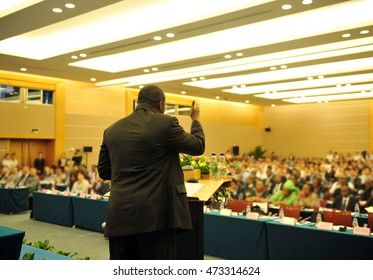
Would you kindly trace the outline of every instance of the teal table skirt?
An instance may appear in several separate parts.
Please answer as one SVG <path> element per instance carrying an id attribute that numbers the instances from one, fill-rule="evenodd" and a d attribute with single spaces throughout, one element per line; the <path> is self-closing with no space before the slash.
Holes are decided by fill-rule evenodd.
<path id="1" fill-rule="evenodd" d="M 268 258 L 272 260 L 310 260 L 314 259 L 321 260 L 346 260 L 373 259 L 373 237 L 361 236 L 352 234 L 352 229 L 345 232 L 335 231 L 337 230 L 330 231 L 318 230 L 315 226 L 305 225 L 295 226 L 283 225 L 275 221 L 270 221 L 266 223 L 267 230 L 268 250 Z"/>
<path id="2" fill-rule="evenodd" d="M 8 189 L 4 188 L 0 188 L 0 213 L 12 214 L 15 213 L 25 212 L 28 210 L 29 206 L 29 188 L 24 187 L 22 188 L 14 188 Z"/>
<path id="3" fill-rule="evenodd" d="M 101 200 L 94 200 L 87 198 L 71 197 L 74 211 L 73 212 L 74 226 L 95 231 L 103 232 L 102 223 L 106 221 L 107 207 L 108 201 L 107 199 Z"/>
<path id="4" fill-rule="evenodd" d="M 238 259 L 242 260 L 249 259 L 267 259 L 266 231 L 265 222 L 262 221 L 250 220 L 243 216 L 233 216 L 229 217 L 225 216 L 220 216 L 219 212 L 210 212 L 205 213 L 204 220 L 205 232 L 204 239 L 205 255 L 216 256 L 225 259 Z"/>
<path id="5" fill-rule="evenodd" d="M 0 260 L 17 260 L 19 259 L 22 246 L 23 239 L 25 235 L 25 232 L 23 231 L 18 230 L 6 227 L 0 226 Z"/>
<path id="6" fill-rule="evenodd" d="M 48 194 L 41 192 L 34 191 L 33 194 L 33 215 L 35 220 L 37 220 L 71 227 L 74 223 L 73 222 L 73 211 L 71 198 L 67 196 Z"/>

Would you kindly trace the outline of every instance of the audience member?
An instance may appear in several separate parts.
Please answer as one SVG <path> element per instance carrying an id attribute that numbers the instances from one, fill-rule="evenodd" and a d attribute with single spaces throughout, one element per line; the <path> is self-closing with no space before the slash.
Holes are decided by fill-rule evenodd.
<path id="1" fill-rule="evenodd" d="M 18 160 L 16 154 L 17 153 L 12 153 L 11 158 L 11 165 L 12 169 L 14 167 L 18 167 Z"/>
<path id="2" fill-rule="evenodd" d="M 34 161 L 34 167 L 37 171 L 37 175 L 40 176 L 44 175 L 43 174 L 46 163 L 42 152 L 40 152 L 39 151 L 38 156 Z"/>
<path id="3" fill-rule="evenodd" d="M 296 199 L 299 192 L 299 190 L 294 184 L 291 180 L 287 180 L 283 186 L 283 189 L 274 194 L 271 198 L 270 201 L 275 205 L 285 204 L 291 206 L 293 205 Z"/>
<path id="4" fill-rule="evenodd" d="M 12 168 L 12 164 L 11 155 L 8 153 L 7 152 L 4 156 L 4 157 L 2 161 L 2 165 L 3 167 L 7 167 L 10 170 Z"/>
<path id="5" fill-rule="evenodd" d="M 72 156 L 73 166 L 80 166 L 82 161 L 82 155 L 80 153 L 80 149 L 76 149 L 76 150 L 73 157 Z"/>
<path id="6" fill-rule="evenodd" d="M 358 202 L 355 198 L 355 197 L 351 195 L 351 189 L 348 187 L 346 182 L 343 182 L 340 188 L 340 195 L 336 197 L 336 198 L 333 203 L 333 208 L 342 211 L 354 211 L 355 204 Z"/>
<path id="7" fill-rule="evenodd" d="M 58 165 L 57 163 L 58 167 L 59 167 L 63 169 L 68 163 L 68 159 L 66 157 L 66 153 L 62 153 L 61 156 L 58 161 Z"/>
<path id="8" fill-rule="evenodd" d="M 257 180 L 255 186 L 255 188 L 250 190 L 249 191 L 248 195 L 246 195 L 246 200 L 248 201 L 259 202 L 263 202 L 267 201 L 268 196 L 268 192 L 262 180 Z"/>
<path id="9" fill-rule="evenodd" d="M 312 185 L 309 183 L 305 183 L 307 184 L 304 184 L 301 191 L 299 192 L 297 197 L 294 203 L 295 206 L 302 206 L 306 208 L 314 208 L 317 204 L 317 200 L 318 198 L 316 193 L 312 192 Z"/>
<path id="10" fill-rule="evenodd" d="M 89 181 L 85 179 L 84 174 L 82 171 L 78 171 L 77 176 L 77 180 L 73 185 L 71 192 L 73 193 L 77 193 L 79 194 L 84 193 L 88 193 L 88 190 L 90 186 Z"/>

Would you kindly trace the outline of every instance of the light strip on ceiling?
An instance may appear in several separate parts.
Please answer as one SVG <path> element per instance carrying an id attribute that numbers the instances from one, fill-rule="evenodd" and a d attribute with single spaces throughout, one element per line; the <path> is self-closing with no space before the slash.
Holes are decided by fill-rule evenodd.
<path id="1" fill-rule="evenodd" d="M 373 68 L 373 57 L 366 58 L 356 59 L 329 63 L 286 69 L 279 71 L 273 71 L 242 75 L 227 77 L 224 78 L 208 79 L 201 81 L 183 83 L 187 85 L 211 89 L 213 88 L 226 87 L 234 85 L 261 83 L 292 79 L 303 78 L 311 76 L 346 73 L 347 72 L 369 70 Z"/>
<path id="2" fill-rule="evenodd" d="M 107 6 L 103 8 L 17 36 L 0 41 L 0 53 L 5 54 L 39 60 L 67 53 L 134 37 L 178 26 L 235 11 L 274 1 L 275 0 L 237 0 L 233 1 L 219 0 L 187 0 L 126 0 Z"/>
<path id="3" fill-rule="evenodd" d="M 371 92 L 361 93 L 362 92 L 356 93 L 347 94 L 333 95 L 327 96 L 311 97 L 295 98 L 287 99 L 283 99 L 283 101 L 300 104 L 303 103 L 325 102 L 333 101 L 348 100 L 373 98 L 373 91 L 369 91 Z"/>
<path id="4" fill-rule="evenodd" d="M 343 76 L 333 77 L 321 79 L 306 80 L 291 82 L 278 83 L 265 85 L 251 86 L 242 88 L 230 89 L 222 90 L 225 92 L 244 95 L 249 94 L 278 91 L 290 90 L 306 88 L 314 88 L 328 86 L 335 86 L 339 84 L 354 83 L 358 83 L 369 82 L 373 81 L 373 74 L 368 73 L 366 74 L 362 74 Z"/>
<path id="5" fill-rule="evenodd" d="M 0 18 L 4 17 L 8 15 L 16 12 L 43 1 L 45 0 L 1 0 L 0 3 Z"/>
<path id="6" fill-rule="evenodd" d="M 103 86 L 122 83 L 126 86 L 131 86 L 149 84 L 167 81 L 184 79 L 194 77 L 206 76 L 243 71 L 276 65 L 287 64 L 315 59 L 360 53 L 373 50 L 373 37 L 338 42 L 286 51 L 237 59 L 221 62 L 180 69 L 140 75 L 104 81 L 97 83 L 96 86 Z"/>
<path id="7" fill-rule="evenodd" d="M 248 48 L 252 48 L 277 43 L 355 28 L 368 25 L 373 23 L 373 19 L 371 11 L 373 10 L 373 1 L 363 1 L 350 1 L 335 5 L 325 7 L 256 23 L 233 28 L 162 44 L 140 49 L 74 62 L 68 65 L 115 73 L 127 70 L 141 68 L 151 65 L 155 65 L 225 53 Z M 250 36 L 243 35 L 250 34 Z"/>
<path id="8" fill-rule="evenodd" d="M 338 87 L 319 88 L 313 89 L 301 90 L 282 92 L 277 92 L 255 95 L 255 97 L 263 98 L 268 99 L 280 99 L 297 97 L 319 96 L 324 95 L 328 95 L 345 93 L 354 92 L 369 91 L 373 90 L 373 84 L 364 84 L 360 85 L 346 85 Z"/>

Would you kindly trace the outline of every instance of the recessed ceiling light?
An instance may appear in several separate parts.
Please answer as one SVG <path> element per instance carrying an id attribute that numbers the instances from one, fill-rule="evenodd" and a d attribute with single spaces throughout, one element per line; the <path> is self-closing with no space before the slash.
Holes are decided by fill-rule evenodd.
<path id="1" fill-rule="evenodd" d="M 205 77 L 201 76 L 203 77 L 199 77 L 200 80 L 205 80 Z"/>
<path id="2" fill-rule="evenodd" d="M 276 105 L 275 104 L 271 104 L 271 107 L 275 107 Z"/>
<path id="3" fill-rule="evenodd" d="M 341 84 L 337 84 L 336 87 L 339 88 L 343 86 Z"/>
<path id="4" fill-rule="evenodd" d="M 90 78 L 90 81 L 95 82 L 96 80 L 96 78 Z"/>
<path id="5" fill-rule="evenodd" d="M 330 101 L 326 100 L 325 99 L 325 103 L 328 103 Z"/>
<path id="6" fill-rule="evenodd" d="M 360 92 L 362 93 L 360 94 L 365 94 L 367 92 L 364 90 Z"/>
<path id="7" fill-rule="evenodd" d="M 274 71 L 275 69 L 276 71 L 277 67 L 273 66 L 269 68 L 271 69 L 270 70 Z"/>
<path id="8" fill-rule="evenodd" d="M 344 38 L 349 38 L 351 35 L 352 34 L 346 33 L 341 36 Z"/>
<path id="9" fill-rule="evenodd" d="M 319 75 L 318 78 L 319 79 L 323 79 L 325 77 L 323 75 Z"/>
<path id="10" fill-rule="evenodd" d="M 78 59 L 78 56 L 76 55 L 72 55 L 71 58 L 74 59 Z"/>
<path id="11" fill-rule="evenodd" d="M 221 97 L 219 96 L 214 97 L 219 100 Z"/>
<path id="12" fill-rule="evenodd" d="M 80 57 L 87 57 L 87 54 L 83 53 L 79 54 Z"/>
<path id="13" fill-rule="evenodd" d="M 147 73 L 151 71 L 149 69 L 145 69 L 144 68 L 143 72 Z"/>
<path id="14" fill-rule="evenodd" d="M 173 33 L 168 33 L 167 32 L 166 37 L 171 38 L 175 37 L 175 34 Z"/>
<path id="15" fill-rule="evenodd" d="M 181 91 L 181 94 L 184 94 L 182 95 L 186 94 L 186 91 Z"/>
<path id="16" fill-rule="evenodd" d="M 29 69 L 22 67 L 24 68 L 19 68 L 21 69 L 19 70 L 24 72 L 28 70 Z"/>
<path id="17" fill-rule="evenodd" d="M 288 10 L 292 8 L 292 5 L 288 4 L 284 4 L 286 5 L 282 5 L 282 9 L 284 10 Z"/>
<path id="18" fill-rule="evenodd" d="M 229 55 L 225 55 L 224 58 L 229 59 L 232 57 L 232 56 L 228 54 Z"/>
<path id="19" fill-rule="evenodd" d="M 313 80 L 313 78 L 314 77 L 310 76 L 306 78 L 309 80 Z"/>
<path id="20" fill-rule="evenodd" d="M 241 88 L 245 88 L 246 86 L 247 85 L 244 84 L 240 85 Z"/>
<path id="21" fill-rule="evenodd" d="M 238 52 L 240 53 L 236 53 L 236 56 L 240 57 L 244 55 L 243 54 L 242 52 Z"/>
<path id="22" fill-rule="evenodd" d="M 162 39 L 162 37 L 160 36 L 154 36 L 153 39 L 157 41 L 163 40 Z"/>
<path id="23" fill-rule="evenodd" d="M 307 5 L 311 4 L 314 2 L 311 0 L 303 0 L 302 3 L 302 4 Z"/>
<path id="24" fill-rule="evenodd" d="M 71 9 L 75 8 L 75 5 L 72 3 L 68 3 L 64 5 L 66 6 L 64 7 Z"/>
<path id="25" fill-rule="evenodd" d="M 194 77 L 190 79 L 193 81 L 197 81 L 197 78 Z"/>
<path id="26" fill-rule="evenodd" d="M 321 104 L 323 102 L 320 100 L 318 100 L 317 103 Z"/>
<path id="27" fill-rule="evenodd" d="M 154 71 L 158 71 L 158 68 L 156 67 L 154 67 L 150 70 Z"/>
<path id="28" fill-rule="evenodd" d="M 232 88 L 235 89 L 239 87 L 237 85 L 233 85 Z"/>
<path id="29" fill-rule="evenodd" d="M 287 65 L 281 65 L 280 68 L 282 69 L 286 69 L 287 67 Z"/>
<path id="30" fill-rule="evenodd" d="M 346 86 L 346 87 L 350 87 L 351 85 L 351 83 L 347 83 Z"/>
<path id="31" fill-rule="evenodd" d="M 369 30 L 364 30 L 360 31 L 360 34 L 364 35 L 369 33 Z"/>
<path id="32" fill-rule="evenodd" d="M 139 85 L 139 87 L 141 90 L 144 86 L 143 85 Z"/>
<path id="33" fill-rule="evenodd" d="M 251 102 L 249 100 L 245 100 L 246 105 L 247 104 Z"/>
<path id="34" fill-rule="evenodd" d="M 52 11 L 56 13 L 62 13 L 63 10 L 60 8 L 53 8 Z"/>

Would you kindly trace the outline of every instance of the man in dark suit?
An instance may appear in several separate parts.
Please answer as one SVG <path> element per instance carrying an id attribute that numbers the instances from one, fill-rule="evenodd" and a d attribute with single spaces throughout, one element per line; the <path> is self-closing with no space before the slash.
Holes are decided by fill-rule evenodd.
<path id="1" fill-rule="evenodd" d="M 46 163 L 42 152 L 40 152 L 39 151 L 38 156 L 34 161 L 34 167 L 37 171 L 37 175 L 40 176 L 42 176 L 44 171 L 45 165 Z"/>
<path id="2" fill-rule="evenodd" d="M 346 183 L 343 183 L 340 188 L 341 195 L 336 197 L 336 198 L 333 203 L 333 208 L 334 208 L 341 211 L 354 211 L 355 204 L 358 202 L 356 198 L 355 197 L 351 195 L 351 191 L 349 187 L 348 187 Z"/>
<path id="3" fill-rule="evenodd" d="M 203 130 L 199 120 L 199 107 L 193 102 L 191 111 L 192 125 L 190 134 L 184 131 L 176 118 L 164 114 L 166 106 L 165 96 L 162 90 L 156 86 L 150 85 L 139 90 L 138 105 L 133 113 L 115 123 L 105 130 L 100 152 L 98 166 L 99 176 L 105 180 L 111 180 L 111 187 L 105 231 L 105 235 L 109 238 L 110 259 L 176 259 L 176 232 L 180 230 L 188 230 L 192 228 L 183 174 L 180 164 L 179 153 L 186 153 L 192 155 L 204 154 L 205 142 Z"/>

